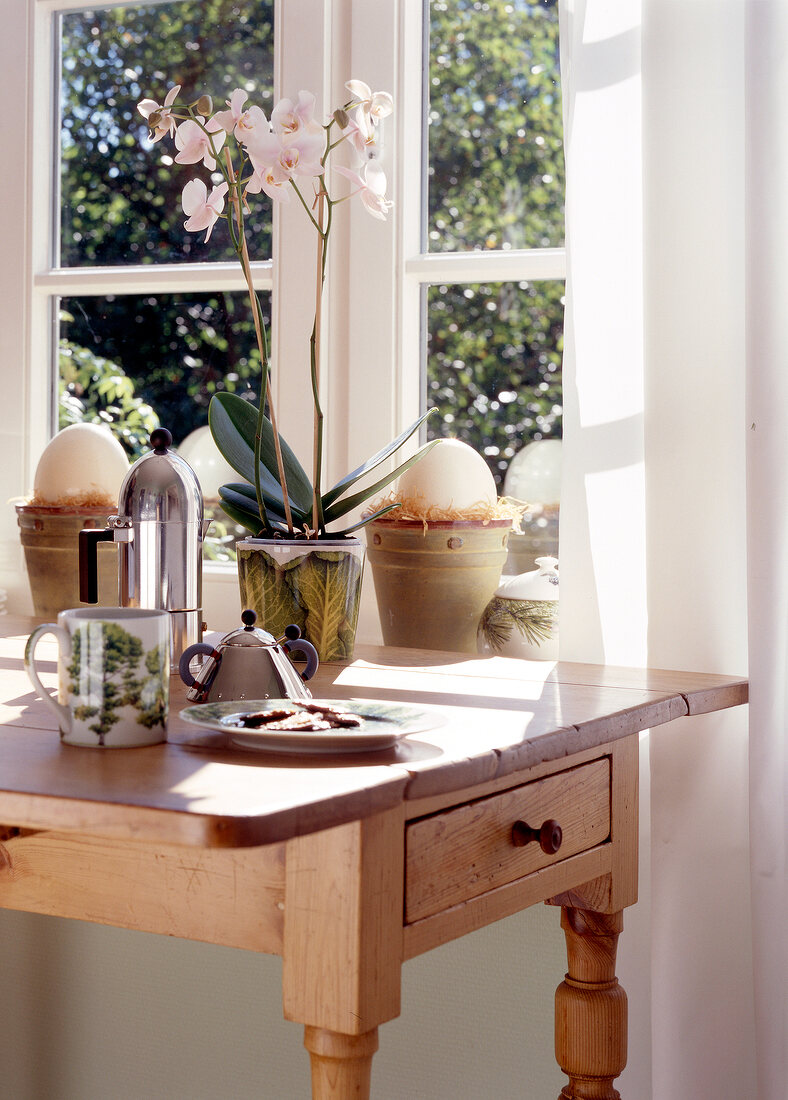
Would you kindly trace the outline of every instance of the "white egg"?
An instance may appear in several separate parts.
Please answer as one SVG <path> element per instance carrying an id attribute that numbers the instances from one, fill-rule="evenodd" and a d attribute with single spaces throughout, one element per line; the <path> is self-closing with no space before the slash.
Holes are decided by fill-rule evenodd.
<path id="1" fill-rule="evenodd" d="M 412 501 L 424 507 L 461 513 L 478 505 L 494 505 L 497 498 L 497 490 L 493 476 L 486 462 L 478 453 L 465 443 L 455 439 L 442 439 L 399 478 L 399 494 L 403 500 Z"/>
<path id="2" fill-rule="evenodd" d="M 46 447 L 39 461 L 34 479 L 35 501 L 44 504 L 117 504 L 120 486 L 129 468 L 129 461 L 123 448 L 109 430 L 93 424 L 74 424 L 60 431 Z"/>
<path id="3" fill-rule="evenodd" d="M 528 503 L 558 504 L 560 500 L 562 445 L 561 440 L 550 439 L 531 442 L 512 459 L 505 476 L 504 491 L 506 495 Z"/>
<path id="4" fill-rule="evenodd" d="M 205 426 L 196 429 L 185 438 L 178 448 L 178 453 L 193 469 L 198 479 L 204 499 L 209 500 L 219 500 L 219 486 L 242 480 L 240 476 L 226 461 L 219 451 L 213 439 L 209 427 Z"/>

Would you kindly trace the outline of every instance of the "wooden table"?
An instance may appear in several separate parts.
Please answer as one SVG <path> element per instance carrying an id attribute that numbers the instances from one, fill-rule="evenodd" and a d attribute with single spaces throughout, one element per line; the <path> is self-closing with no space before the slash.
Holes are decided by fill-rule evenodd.
<path id="1" fill-rule="evenodd" d="M 34 620 L 2 617 L 0 626 L 0 907 L 71 917 L 282 955 L 284 1015 L 304 1024 L 315 1099 L 367 1097 L 379 1024 L 399 1015 L 401 962 L 538 902 L 561 906 L 569 969 L 556 994 L 556 1058 L 569 1078 L 562 1097 L 611 1100 L 626 1058 L 626 997 L 615 976 L 615 956 L 623 909 L 636 901 L 638 732 L 678 718 L 742 704 L 747 701 L 747 681 L 720 676 L 514 660 L 359 646 L 352 665 L 323 665 L 311 685 L 314 697 L 355 697 L 414 702 L 437 711 L 443 724 L 378 753 L 327 759 L 283 756 L 230 749 L 221 734 L 202 733 L 177 717 L 186 697 L 179 681 L 172 684 L 169 744 L 144 748 L 93 751 L 60 745 L 51 714 L 36 698 L 22 668 L 22 649 Z M 43 681 L 55 687 L 55 646 L 40 645 Z"/>

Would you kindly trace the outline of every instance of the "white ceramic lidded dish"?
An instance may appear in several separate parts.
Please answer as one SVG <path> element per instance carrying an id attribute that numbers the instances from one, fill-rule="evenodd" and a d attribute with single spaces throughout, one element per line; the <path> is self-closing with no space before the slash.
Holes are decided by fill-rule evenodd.
<path id="1" fill-rule="evenodd" d="M 484 612 L 479 627 L 479 648 L 481 652 L 533 660 L 558 660 L 558 607 L 559 589 L 558 560 L 552 557 L 541 557 L 536 559 L 537 570 L 506 578 L 502 581 Z"/>

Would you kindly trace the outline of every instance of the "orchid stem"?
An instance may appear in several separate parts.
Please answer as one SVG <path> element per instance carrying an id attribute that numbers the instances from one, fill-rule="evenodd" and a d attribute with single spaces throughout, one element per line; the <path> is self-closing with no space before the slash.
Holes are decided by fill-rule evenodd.
<path id="1" fill-rule="evenodd" d="M 240 193 L 240 180 L 236 179 L 229 150 L 225 149 L 225 160 L 230 181 L 232 201 L 235 210 L 240 248 L 236 242 L 236 250 L 245 276 L 258 347 L 261 359 L 261 387 L 254 448 L 254 469 L 255 489 L 260 517 L 267 531 L 273 533 L 264 503 L 260 478 L 261 453 L 265 403 L 268 402 L 269 416 L 272 428 L 279 480 L 283 499 L 284 513 L 289 535 L 293 538 L 294 530 L 286 478 L 270 382 L 269 361 L 261 306 L 254 287 L 244 228 L 242 204 Z"/>

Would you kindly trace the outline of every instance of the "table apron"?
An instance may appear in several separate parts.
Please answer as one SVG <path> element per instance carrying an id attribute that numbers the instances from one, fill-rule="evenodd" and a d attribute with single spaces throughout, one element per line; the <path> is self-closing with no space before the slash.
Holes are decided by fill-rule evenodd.
<path id="1" fill-rule="evenodd" d="M 0 844 L 0 908 L 54 915 L 275 954 L 282 952 L 284 900 L 284 844 L 242 849 L 209 849 L 102 839 L 71 833 L 21 831 L 20 835 L 6 835 Z"/>

